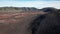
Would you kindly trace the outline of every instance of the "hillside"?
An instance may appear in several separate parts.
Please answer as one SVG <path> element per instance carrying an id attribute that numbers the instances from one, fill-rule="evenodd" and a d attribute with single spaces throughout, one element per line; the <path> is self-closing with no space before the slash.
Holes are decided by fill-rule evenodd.
<path id="1" fill-rule="evenodd" d="M 31 31 L 28 30 L 29 25 L 35 18 L 36 20 L 36 16 L 37 17 L 40 15 L 47 14 L 47 12 L 43 12 L 42 9 L 40 12 L 40 9 L 34 8 L 30 8 L 26 7 L 28 8 L 22 7 L 24 8 L 11 7 L 0 7 L 0 34 L 31 34 Z M 60 11 L 60 10 L 59 9 L 59 11 Z"/>

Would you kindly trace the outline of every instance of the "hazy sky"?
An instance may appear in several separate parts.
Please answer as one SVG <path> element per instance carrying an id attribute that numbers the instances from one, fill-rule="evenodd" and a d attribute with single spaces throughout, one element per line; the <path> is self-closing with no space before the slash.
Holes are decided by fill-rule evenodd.
<path id="1" fill-rule="evenodd" d="M 0 0 L 0 7 L 8 6 L 9 8 L 10 6 L 17 7 L 34 7 L 39 8 L 50 7 L 54 7 L 60 9 L 60 1 L 58 0 Z"/>
<path id="2" fill-rule="evenodd" d="M 60 1 L 58 0 L 0 0 L 3 1 Z"/>

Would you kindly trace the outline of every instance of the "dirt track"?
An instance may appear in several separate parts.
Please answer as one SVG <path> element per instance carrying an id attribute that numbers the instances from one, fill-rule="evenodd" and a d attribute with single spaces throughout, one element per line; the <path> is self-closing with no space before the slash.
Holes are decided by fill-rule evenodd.
<path id="1" fill-rule="evenodd" d="M 10 13 L 6 12 L 8 13 L 0 13 L 0 34 L 31 34 L 30 30 L 29 32 L 28 29 L 29 25 L 31 21 L 35 19 L 38 15 L 42 14 L 46 14 L 42 12 L 30 12 L 20 13 L 16 12 L 18 13 Z"/>

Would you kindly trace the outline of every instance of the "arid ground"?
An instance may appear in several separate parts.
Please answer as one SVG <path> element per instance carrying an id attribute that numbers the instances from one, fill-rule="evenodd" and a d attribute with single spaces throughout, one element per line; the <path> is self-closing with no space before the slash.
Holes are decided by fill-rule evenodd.
<path id="1" fill-rule="evenodd" d="M 0 34 L 31 34 L 31 31 L 28 30 L 29 25 L 32 20 L 33 20 L 39 15 L 46 14 L 43 12 L 21 12 L 23 13 L 17 12 L 0 12 Z"/>

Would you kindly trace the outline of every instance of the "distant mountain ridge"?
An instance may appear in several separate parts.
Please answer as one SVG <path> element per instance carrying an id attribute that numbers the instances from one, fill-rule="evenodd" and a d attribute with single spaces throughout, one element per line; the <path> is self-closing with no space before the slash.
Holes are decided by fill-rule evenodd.
<path id="1" fill-rule="evenodd" d="M 48 7 L 40 9 L 33 7 L 0 7 L 0 12 L 31 12 L 42 11 L 47 12 L 55 10 L 56 12 L 57 9 L 52 7 Z M 60 10 L 59 8 L 58 10 Z"/>
<path id="2" fill-rule="evenodd" d="M 22 12 L 31 11 L 38 11 L 38 9 L 33 7 L 0 7 L 0 12 L 5 11 L 9 12 L 12 11 Z"/>

